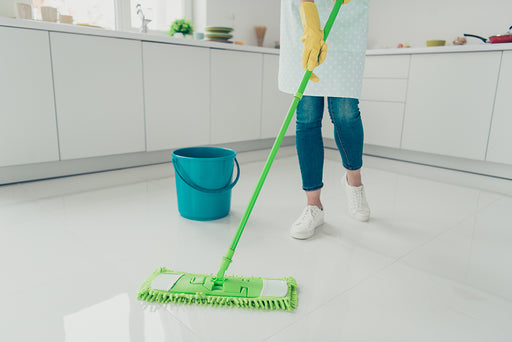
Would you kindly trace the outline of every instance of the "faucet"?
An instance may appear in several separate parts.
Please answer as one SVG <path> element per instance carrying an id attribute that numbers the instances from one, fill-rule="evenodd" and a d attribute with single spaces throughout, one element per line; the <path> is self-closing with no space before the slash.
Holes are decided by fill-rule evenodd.
<path id="1" fill-rule="evenodd" d="M 147 33 L 147 29 L 148 24 L 153 20 L 149 19 L 146 19 L 146 18 L 142 10 L 142 8 L 141 4 L 137 4 L 136 6 L 137 14 L 141 20 L 141 25 L 140 32 L 145 33 Z"/>

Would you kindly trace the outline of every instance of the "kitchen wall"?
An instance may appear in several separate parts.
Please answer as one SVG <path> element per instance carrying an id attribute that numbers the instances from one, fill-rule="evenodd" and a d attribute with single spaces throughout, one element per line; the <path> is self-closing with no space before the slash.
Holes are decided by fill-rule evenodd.
<path id="1" fill-rule="evenodd" d="M 193 1 L 192 12 L 192 18 L 194 29 L 194 31 L 199 32 L 204 32 L 204 27 L 206 26 L 207 14 L 207 0 L 195 0 Z"/>
<path id="2" fill-rule="evenodd" d="M 203 30 L 205 26 L 226 26 L 235 28 L 233 40 L 240 40 L 249 45 L 257 45 L 256 36 L 254 30 L 254 26 L 267 26 L 267 29 L 264 42 L 264 47 L 274 47 L 275 41 L 279 40 L 280 12 L 280 0 L 194 0 L 194 22 L 197 30 Z"/>
<path id="3" fill-rule="evenodd" d="M 398 43 L 407 43 L 414 47 L 423 47 L 427 39 L 445 39 L 449 45 L 455 37 L 461 36 L 465 33 L 472 33 L 486 37 L 496 34 L 504 33 L 512 23 L 512 0 L 370 0 L 370 22 L 368 42 L 368 49 L 396 47 Z M 269 47 L 274 47 L 275 41 L 279 40 L 280 12 L 280 0 L 193 0 L 193 19 L 196 31 L 204 31 L 204 26 L 229 26 L 235 28 L 234 40 L 241 40 L 250 45 L 256 45 L 256 37 L 253 26 L 260 25 L 268 26 L 264 46 Z M 31 3 L 31 0 L 0 0 L 0 13 L 6 16 L 15 16 L 14 5 L 17 1 Z M 483 44 L 480 40 L 469 38 L 467 44 Z M 319 1 L 332 1 L 330 0 L 315 0 Z"/>
<path id="4" fill-rule="evenodd" d="M 0 15 L 7 17 L 15 17 L 16 15 L 16 3 L 21 3 L 32 4 L 32 0 L 0 0 Z"/>
<path id="5" fill-rule="evenodd" d="M 486 36 L 504 33 L 512 23 L 512 0 L 491 0 L 479 1 L 457 0 L 370 0 L 370 24 L 368 42 L 369 49 L 396 47 L 398 43 L 408 43 L 415 47 L 423 47 L 427 39 L 445 39 L 449 45 L 455 37 L 468 33 Z M 279 41 L 280 0 L 195 0 L 195 8 L 203 7 L 199 11 L 202 19 L 195 21 L 196 27 L 202 29 L 205 25 L 226 26 L 231 26 L 235 28 L 235 40 L 242 40 L 251 45 L 256 45 L 256 38 L 253 27 L 257 25 L 266 25 L 268 29 L 264 46 L 273 47 L 275 39 Z M 467 44 L 483 44 L 480 40 L 470 38 Z"/>
<path id="6" fill-rule="evenodd" d="M 469 33 L 485 36 L 505 33 L 512 24 L 512 0 L 488 0 L 482 1 L 450 0 L 370 0 L 370 22 L 368 48 L 382 48 L 395 47 L 399 42 L 408 43 L 415 47 L 423 47 L 427 39 L 445 39 L 450 45 L 454 38 Z M 468 44 L 483 44 L 479 39 L 468 38 Z"/>

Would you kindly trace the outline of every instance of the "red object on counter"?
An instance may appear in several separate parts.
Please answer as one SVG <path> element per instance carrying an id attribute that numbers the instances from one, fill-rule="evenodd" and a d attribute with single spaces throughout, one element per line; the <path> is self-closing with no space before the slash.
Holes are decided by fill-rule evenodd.
<path id="1" fill-rule="evenodd" d="M 489 43 L 493 44 L 500 43 L 511 43 L 512 41 L 512 34 L 511 29 L 512 31 L 512 26 L 511 26 L 506 34 L 490 36 L 489 38 L 486 38 L 479 36 L 471 34 L 464 34 L 464 36 L 477 38 L 481 40 L 485 43 Z"/>

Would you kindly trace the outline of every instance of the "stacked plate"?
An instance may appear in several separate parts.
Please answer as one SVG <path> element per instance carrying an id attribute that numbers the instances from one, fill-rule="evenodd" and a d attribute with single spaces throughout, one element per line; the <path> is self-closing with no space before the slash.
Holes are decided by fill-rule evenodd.
<path id="1" fill-rule="evenodd" d="M 230 33 L 233 31 L 233 28 L 227 27 L 210 26 L 205 28 L 206 34 L 205 32 L 205 36 L 208 40 L 213 41 L 217 41 L 221 42 L 232 43 L 232 42 L 228 40 L 230 39 L 234 36 Z"/>

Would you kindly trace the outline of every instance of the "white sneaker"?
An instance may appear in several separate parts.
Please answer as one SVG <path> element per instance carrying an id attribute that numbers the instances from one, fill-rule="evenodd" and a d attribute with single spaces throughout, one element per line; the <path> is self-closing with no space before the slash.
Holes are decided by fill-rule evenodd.
<path id="1" fill-rule="evenodd" d="M 313 236 L 316 228 L 324 223 L 324 213 L 321 209 L 316 206 L 312 205 L 308 205 L 304 210 L 300 217 L 295 221 L 291 228 L 290 233 L 291 236 L 296 239 L 307 239 Z"/>
<path id="2" fill-rule="evenodd" d="M 370 210 L 367 202 L 363 185 L 356 187 L 350 186 L 347 181 L 347 175 L 345 174 L 343 182 L 348 202 L 348 207 L 350 215 L 357 220 L 362 221 L 368 221 L 370 217 Z"/>

